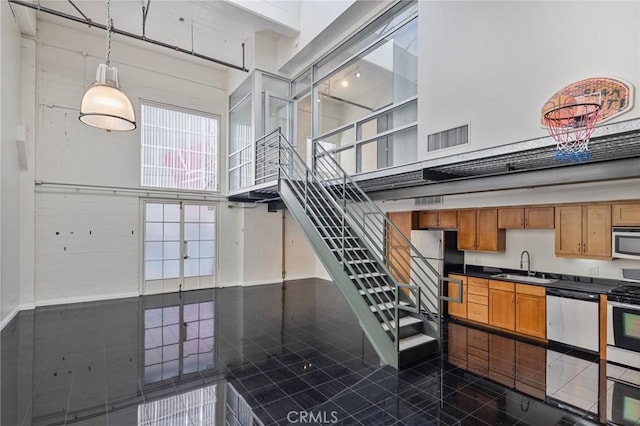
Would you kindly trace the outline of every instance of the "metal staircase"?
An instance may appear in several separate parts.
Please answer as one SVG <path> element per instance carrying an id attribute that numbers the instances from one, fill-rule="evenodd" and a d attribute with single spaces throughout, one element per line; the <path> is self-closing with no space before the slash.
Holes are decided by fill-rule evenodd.
<path id="1" fill-rule="evenodd" d="M 362 328 L 383 361 L 397 368 L 427 357 L 440 349 L 441 336 L 440 319 L 441 300 L 462 301 L 441 296 L 442 284 L 449 280 L 440 276 L 402 233 L 369 198 L 343 169 L 338 162 L 319 145 L 315 145 L 314 167 L 310 168 L 278 129 L 256 141 L 256 177 L 267 179 L 277 175 L 280 196 L 339 289 L 358 318 Z"/>

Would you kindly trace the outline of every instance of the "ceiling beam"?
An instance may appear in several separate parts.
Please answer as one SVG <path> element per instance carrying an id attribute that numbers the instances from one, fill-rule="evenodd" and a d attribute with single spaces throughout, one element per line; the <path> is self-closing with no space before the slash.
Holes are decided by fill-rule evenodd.
<path id="1" fill-rule="evenodd" d="M 116 34 L 169 49 L 173 51 L 185 54 L 230 68 L 246 72 L 250 71 L 244 65 L 245 60 L 244 55 L 244 42 L 242 46 L 243 50 L 242 66 L 227 62 L 176 46 L 171 45 L 160 41 L 148 38 L 143 35 L 139 35 L 112 27 L 111 31 Z M 8 0 L 9 4 L 14 4 L 52 15 L 89 26 L 107 31 L 107 26 L 102 24 L 97 23 L 91 20 L 78 17 L 53 9 L 48 8 L 35 4 L 20 0 Z"/>
<path id="2" fill-rule="evenodd" d="M 422 185 L 410 187 L 367 192 L 368 196 L 374 200 L 394 200 L 433 196 L 438 196 L 498 191 L 514 189 L 564 185 L 612 180 L 632 179 L 640 177 L 640 158 L 628 158 L 617 160 L 580 164 L 529 171 L 515 171 L 503 174 L 483 177 L 466 178 L 452 181 L 437 183 L 426 183 Z"/>

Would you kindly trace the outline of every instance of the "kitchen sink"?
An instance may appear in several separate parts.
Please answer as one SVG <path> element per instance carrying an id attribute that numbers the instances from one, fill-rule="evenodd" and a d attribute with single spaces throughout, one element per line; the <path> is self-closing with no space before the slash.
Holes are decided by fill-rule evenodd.
<path id="1" fill-rule="evenodd" d="M 518 282 L 526 283 L 539 284 L 550 284 L 559 280 L 555 279 L 545 278 L 540 278 L 522 275 L 521 275 L 503 273 L 501 274 L 492 275 L 491 278 L 497 278 L 506 280 L 510 280 Z"/>

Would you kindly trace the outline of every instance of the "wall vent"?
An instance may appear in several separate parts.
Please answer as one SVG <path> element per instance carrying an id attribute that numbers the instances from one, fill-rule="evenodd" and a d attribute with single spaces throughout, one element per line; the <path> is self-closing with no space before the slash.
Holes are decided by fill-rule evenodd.
<path id="1" fill-rule="evenodd" d="M 428 152 L 436 151 L 442 149 L 467 144 L 469 143 L 469 125 L 464 125 L 462 126 L 439 132 L 428 135 Z"/>
<path id="2" fill-rule="evenodd" d="M 415 201 L 415 205 L 417 206 L 434 205 L 439 205 L 443 204 L 443 198 L 442 194 L 437 196 L 431 196 L 416 198 Z"/>

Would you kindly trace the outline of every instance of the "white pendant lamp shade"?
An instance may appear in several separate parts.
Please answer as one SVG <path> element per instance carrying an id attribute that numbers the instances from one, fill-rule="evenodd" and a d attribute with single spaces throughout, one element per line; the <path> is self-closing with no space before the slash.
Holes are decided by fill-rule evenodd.
<path id="1" fill-rule="evenodd" d="M 96 80 L 85 92 L 82 99 L 79 120 L 88 125 L 109 131 L 130 131 L 136 129 L 135 112 L 132 103 L 126 95 L 119 87 L 117 69 L 114 67 L 109 67 L 105 64 L 100 64 L 97 71 Z"/>

